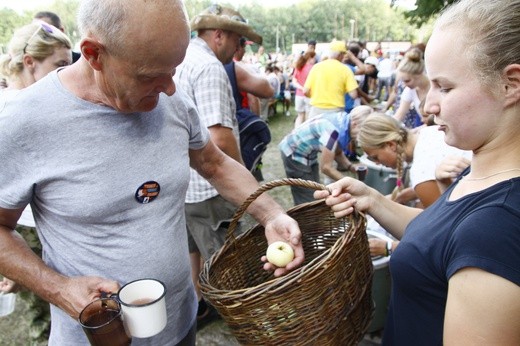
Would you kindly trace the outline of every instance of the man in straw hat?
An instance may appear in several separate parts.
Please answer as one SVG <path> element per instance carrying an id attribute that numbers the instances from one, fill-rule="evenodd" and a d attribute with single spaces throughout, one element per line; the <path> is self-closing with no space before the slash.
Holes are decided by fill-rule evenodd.
<path id="1" fill-rule="evenodd" d="M 240 151 L 238 125 L 236 117 L 236 107 L 230 83 L 223 64 L 231 62 L 235 53 L 239 48 L 241 36 L 260 44 L 263 38 L 253 30 L 239 12 L 215 3 L 196 16 L 191 21 L 191 30 L 197 32 L 197 36 L 190 41 L 184 61 L 178 68 L 175 81 L 189 96 L 195 104 L 202 124 L 208 128 L 212 139 L 222 151 L 235 160 L 243 164 Z M 224 199 L 215 188 L 211 186 L 210 182 L 192 170 L 186 198 L 186 217 L 192 267 L 192 277 L 197 288 L 200 269 L 200 256 L 207 260 L 223 245 L 229 222 L 233 216 L 235 207 Z M 198 321 L 199 329 L 215 315 L 202 298 L 199 290 L 197 290 L 199 300 Z"/>
<path id="2" fill-rule="evenodd" d="M 193 103 L 180 88 L 176 89 L 172 76 L 185 56 L 189 41 L 189 25 L 183 0 L 132 1 L 122 0 L 82 0 L 79 8 L 78 25 L 81 35 L 81 58 L 74 64 L 51 73 L 3 104 L 0 111 L 0 184 L 4 193 L 0 198 L 0 273 L 34 292 L 51 304 L 52 325 L 49 345 L 89 345 L 77 317 L 85 306 L 105 293 L 115 293 L 124 284 L 139 278 L 156 278 L 166 285 L 167 324 L 162 332 L 150 338 L 134 338 L 132 345 L 195 345 L 197 300 L 191 279 L 184 212 L 184 204 L 191 166 L 215 185 L 221 195 L 238 205 L 259 188 L 256 179 L 243 166 L 223 153 L 210 138 L 209 131 L 201 123 Z M 275 274 L 280 275 L 302 264 L 304 257 L 298 225 L 273 199 L 263 194 L 247 209 L 258 222 L 265 226 L 267 243 L 282 240 L 292 243 L 296 258 L 285 268 L 278 268 Z M 42 261 L 13 230 L 23 210 L 30 202 L 45 255 Z"/>
<path id="3" fill-rule="evenodd" d="M 304 93 L 310 98 L 311 110 L 309 114 L 311 118 L 319 114 L 331 112 L 340 112 L 344 110 L 345 106 L 345 94 L 347 93 L 355 100 L 358 96 L 357 91 L 358 85 L 351 69 L 346 65 L 342 63 L 343 59 L 348 52 L 344 40 L 334 40 L 330 43 L 329 50 L 329 59 L 324 60 L 314 65 L 310 71 L 304 86 Z"/>

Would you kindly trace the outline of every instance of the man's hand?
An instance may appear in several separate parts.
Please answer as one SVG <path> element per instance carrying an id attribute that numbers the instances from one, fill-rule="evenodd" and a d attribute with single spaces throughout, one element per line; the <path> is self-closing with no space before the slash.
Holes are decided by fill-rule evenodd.
<path id="1" fill-rule="evenodd" d="M 63 310 L 73 318 L 78 319 L 79 315 L 85 306 L 94 300 L 101 297 L 101 294 L 104 292 L 109 294 L 118 292 L 120 285 L 115 281 L 99 277 L 87 276 L 83 277 L 77 277 L 65 278 L 65 282 L 59 285 L 57 301 L 51 302 Z"/>
<path id="2" fill-rule="evenodd" d="M 265 232 L 268 244 L 268 245 L 276 241 L 282 241 L 290 244 L 294 251 L 295 257 L 285 268 L 279 268 L 268 262 L 264 255 L 261 260 L 264 262 L 264 269 L 270 271 L 274 271 L 274 275 L 278 277 L 286 274 L 302 265 L 304 261 L 304 253 L 301 241 L 301 232 L 297 223 L 297 222 L 286 214 L 280 213 L 274 218 L 268 221 L 265 227 Z"/>

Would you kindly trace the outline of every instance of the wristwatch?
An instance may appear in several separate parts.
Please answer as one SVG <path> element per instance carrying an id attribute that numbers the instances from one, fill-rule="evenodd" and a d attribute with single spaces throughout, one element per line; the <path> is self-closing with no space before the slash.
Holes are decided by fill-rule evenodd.
<path id="1" fill-rule="evenodd" d="M 393 243 L 392 241 L 388 241 L 386 245 L 386 256 L 388 256 L 392 255 L 393 249 L 392 250 Z"/>

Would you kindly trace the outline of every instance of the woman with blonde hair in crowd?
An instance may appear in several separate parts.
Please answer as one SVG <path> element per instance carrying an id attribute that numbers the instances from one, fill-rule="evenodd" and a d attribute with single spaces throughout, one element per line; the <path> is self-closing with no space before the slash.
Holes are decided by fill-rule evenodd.
<path id="1" fill-rule="evenodd" d="M 373 113 L 362 124 L 357 138 L 358 144 L 372 161 L 382 164 L 388 167 L 396 169 L 397 173 L 397 185 L 390 198 L 402 204 L 418 199 L 417 207 L 424 208 L 428 207 L 436 201 L 444 190 L 439 189 L 440 182 L 436 178 L 438 166 L 442 164 L 447 157 L 453 159 L 458 158 L 458 165 L 451 166 L 452 173 L 460 174 L 470 163 L 471 152 L 461 150 L 448 145 L 444 141 L 444 133 L 439 130 L 439 126 L 435 125 L 422 127 L 418 131 L 407 128 L 393 117 L 378 113 Z M 373 255 L 387 255 L 385 242 L 377 239 L 370 239 L 371 251 Z M 409 187 L 405 187 L 405 165 L 409 166 Z M 395 249 L 395 242 L 390 250 Z"/>
<path id="2" fill-rule="evenodd" d="M 55 27 L 42 21 L 35 21 L 16 30 L 8 45 L 8 53 L 0 56 L 0 72 L 7 80 L 7 88 L 0 91 L 0 107 L 10 99 L 16 97 L 17 91 L 29 86 L 44 77 L 50 72 L 60 67 L 70 65 L 72 61 L 71 41 L 64 33 Z M 45 342 L 49 336 L 50 324 L 50 315 L 49 304 L 29 291 L 21 291 L 20 296 L 28 302 L 29 308 L 29 336 L 33 342 Z M 42 253 L 41 244 L 38 237 L 30 205 L 23 212 L 16 229 L 24 238 L 34 252 L 41 257 Z M 21 287 L 11 280 L 4 278 L 0 283 L 0 292 L 17 292 Z"/>
<path id="3" fill-rule="evenodd" d="M 326 191 L 315 192 L 315 198 L 325 198 L 338 218 L 353 212 L 353 208 L 368 213 L 385 229 L 401 241 L 390 261 L 392 284 L 390 307 L 383 337 L 383 345 L 520 345 L 520 191 L 520 42 L 520 0 L 461 0 L 447 7 L 436 22 L 426 50 L 425 60 L 431 84 L 424 107 L 426 112 L 433 114 L 447 144 L 473 153 L 471 164 L 430 207 L 423 210 L 408 207 L 391 201 L 359 181 L 347 178 L 330 185 L 331 195 Z"/>
<path id="4" fill-rule="evenodd" d="M 418 48 L 411 48 L 405 55 L 404 59 L 399 63 L 397 70 L 397 79 L 401 81 L 405 86 L 400 96 L 400 103 L 398 108 L 393 115 L 396 119 L 404 123 L 409 127 L 416 127 L 419 119 L 405 119 L 410 110 L 413 109 L 421 116 L 420 103 L 426 98 L 430 85 L 429 80 L 425 72 L 425 66 L 423 58 L 423 52 Z"/>
<path id="5" fill-rule="evenodd" d="M 35 21 L 16 30 L 8 46 L 8 53 L 0 56 L 0 74 L 7 78 L 8 89 L 21 89 L 30 85 L 45 76 L 50 72 L 60 67 L 70 65 L 72 61 L 71 42 L 67 36 L 57 28 L 42 21 Z"/>
<path id="6" fill-rule="evenodd" d="M 316 61 L 316 55 L 315 51 L 307 51 L 297 59 L 295 66 L 292 83 L 296 89 L 295 98 L 295 109 L 297 113 L 297 117 L 295 121 L 295 127 L 297 127 L 307 120 L 307 116 L 310 110 L 310 98 L 303 93 L 305 81 L 312 67 Z"/>

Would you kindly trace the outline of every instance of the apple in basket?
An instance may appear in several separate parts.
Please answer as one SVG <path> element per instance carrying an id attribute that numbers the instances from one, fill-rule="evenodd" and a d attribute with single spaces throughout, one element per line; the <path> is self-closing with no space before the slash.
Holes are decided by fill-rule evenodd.
<path id="1" fill-rule="evenodd" d="M 269 245 L 266 252 L 266 257 L 269 262 L 274 265 L 278 267 L 283 268 L 294 259 L 294 252 L 292 248 L 289 244 L 282 241 L 276 241 Z"/>

